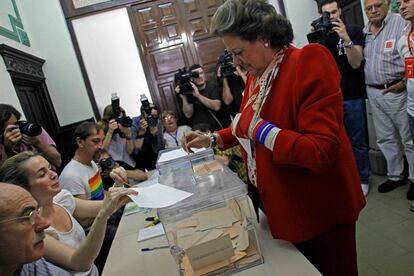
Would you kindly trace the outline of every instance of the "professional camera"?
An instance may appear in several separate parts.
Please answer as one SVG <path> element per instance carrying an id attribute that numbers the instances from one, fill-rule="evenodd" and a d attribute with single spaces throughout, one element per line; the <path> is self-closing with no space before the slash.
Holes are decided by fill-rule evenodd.
<path id="1" fill-rule="evenodd" d="M 191 85 L 191 82 L 192 78 L 198 78 L 200 73 L 191 71 L 190 70 L 184 67 L 182 69 L 178 69 L 176 73 L 175 74 L 175 82 L 180 88 L 180 93 L 184 95 L 190 95 L 192 96 L 193 89 Z"/>
<path id="2" fill-rule="evenodd" d="M 16 123 L 21 133 L 32 137 L 40 135 L 42 133 L 42 129 L 41 125 L 37 124 L 38 123 L 33 123 L 22 120 L 21 120 Z"/>
<path id="3" fill-rule="evenodd" d="M 149 127 L 153 127 L 157 126 L 157 119 L 151 114 L 152 108 L 149 103 L 148 98 L 144 95 L 146 94 L 141 94 L 140 96 L 141 106 L 142 104 L 142 109 L 146 115 L 146 119 Z"/>
<path id="4" fill-rule="evenodd" d="M 113 158 L 111 157 L 107 157 L 109 158 L 101 159 L 98 164 L 100 167 L 102 171 L 110 171 L 114 168 L 115 164 L 115 162 Z"/>
<path id="5" fill-rule="evenodd" d="M 120 105 L 120 100 L 118 96 L 114 93 L 111 98 L 111 102 L 113 113 L 115 117 L 116 122 L 120 124 L 124 127 L 131 127 L 132 125 L 132 119 L 129 117 L 124 115 L 121 110 Z"/>
<path id="6" fill-rule="evenodd" d="M 223 77 L 228 77 L 232 75 L 234 73 L 235 69 L 233 65 L 233 59 L 232 54 L 225 50 L 223 55 L 220 56 L 218 61 L 218 65 L 220 65 L 221 69 L 221 73 Z"/>
<path id="7" fill-rule="evenodd" d="M 314 28 L 314 32 L 307 34 L 308 41 L 311 43 L 319 43 L 322 39 L 326 38 L 326 36 L 332 32 L 333 25 L 330 19 L 330 13 L 328 12 L 323 12 L 322 16 L 312 22 L 311 25 Z"/>

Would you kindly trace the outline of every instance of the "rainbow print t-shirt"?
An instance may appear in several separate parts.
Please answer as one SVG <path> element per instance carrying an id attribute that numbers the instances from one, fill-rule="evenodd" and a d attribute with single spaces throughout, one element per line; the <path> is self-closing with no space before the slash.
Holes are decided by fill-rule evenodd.
<path id="1" fill-rule="evenodd" d="M 102 179 L 99 171 L 97 171 L 95 175 L 88 180 L 89 185 L 90 189 L 91 197 L 92 200 L 103 200 L 104 198 L 104 192 Z"/>

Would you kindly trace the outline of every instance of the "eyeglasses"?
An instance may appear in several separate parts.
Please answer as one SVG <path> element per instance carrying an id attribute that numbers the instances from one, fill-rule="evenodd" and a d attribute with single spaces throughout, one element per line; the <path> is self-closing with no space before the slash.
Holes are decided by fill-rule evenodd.
<path id="1" fill-rule="evenodd" d="M 33 225 L 35 224 L 36 218 L 37 216 L 42 214 L 43 208 L 44 207 L 40 207 L 37 209 L 33 210 L 28 214 L 30 215 L 17 217 L 10 219 L 8 219 L 0 221 L 0 225 L 1 224 L 12 221 L 20 220 L 25 219 L 29 219 L 31 225 Z"/>
<path id="2" fill-rule="evenodd" d="M 163 117 L 163 119 L 164 121 L 168 119 L 175 119 L 175 116 L 171 115 L 167 115 Z"/>

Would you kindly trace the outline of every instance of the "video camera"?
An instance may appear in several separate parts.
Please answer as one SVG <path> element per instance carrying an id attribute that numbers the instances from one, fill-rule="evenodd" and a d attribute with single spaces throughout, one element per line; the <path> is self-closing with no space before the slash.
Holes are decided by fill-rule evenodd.
<path id="1" fill-rule="evenodd" d="M 218 60 L 218 64 L 221 68 L 221 73 L 223 77 L 228 77 L 232 75 L 234 73 L 235 69 L 233 65 L 233 59 L 232 54 L 225 50 L 223 55 L 220 56 Z"/>
<path id="2" fill-rule="evenodd" d="M 18 121 L 17 121 L 16 125 L 17 125 L 21 133 L 22 134 L 29 135 L 27 136 L 34 137 L 39 135 L 42 133 L 42 129 L 41 125 L 37 124 L 38 123 L 33 123 L 22 120 Z"/>
<path id="3" fill-rule="evenodd" d="M 149 127 L 153 127 L 157 126 L 157 119 L 151 114 L 152 108 L 149 103 L 148 98 L 144 95 L 146 94 L 141 94 L 140 96 L 141 106 L 142 104 L 142 109 L 145 113 L 147 116 L 146 115 L 146 120 L 148 124 Z"/>
<path id="4" fill-rule="evenodd" d="M 116 93 L 113 93 L 111 98 L 111 102 L 113 113 L 115 117 L 116 122 L 120 124 L 124 127 L 131 127 L 132 125 L 132 119 L 129 117 L 124 115 L 120 107 L 120 100 Z"/>
<path id="5" fill-rule="evenodd" d="M 190 95 L 192 96 L 193 89 L 191 85 L 191 82 L 192 78 L 198 78 L 200 73 L 191 71 L 187 68 L 183 67 L 183 68 L 177 70 L 175 74 L 175 82 L 180 88 L 180 93 L 184 95 Z"/>
<path id="6" fill-rule="evenodd" d="M 330 13 L 328 12 L 323 12 L 322 16 L 312 22 L 311 25 L 314 29 L 314 32 L 307 34 L 307 38 L 310 44 L 311 43 L 319 43 L 322 39 L 326 38 L 327 35 L 331 33 L 334 25 L 332 23 L 330 19 Z"/>

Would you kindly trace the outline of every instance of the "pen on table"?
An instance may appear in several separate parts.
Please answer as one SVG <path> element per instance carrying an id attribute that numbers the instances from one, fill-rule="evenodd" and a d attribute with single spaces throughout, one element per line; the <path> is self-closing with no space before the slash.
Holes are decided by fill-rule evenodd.
<path id="1" fill-rule="evenodd" d="M 144 226 L 144 228 L 146 228 L 157 225 L 158 224 L 162 221 L 159 220 L 156 220 L 152 222 L 147 224 L 147 225 Z"/>
<path id="2" fill-rule="evenodd" d="M 148 248 L 142 248 L 141 251 L 143 252 L 155 250 L 160 249 L 166 249 L 170 247 L 167 245 L 165 246 L 160 246 Z"/>
<path id="3" fill-rule="evenodd" d="M 147 217 L 146 216 L 145 221 L 158 221 L 159 219 L 159 218 L 155 216 L 156 217 L 153 216 L 151 217 Z"/>

